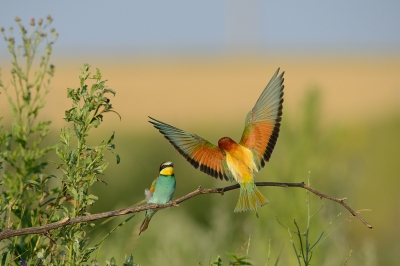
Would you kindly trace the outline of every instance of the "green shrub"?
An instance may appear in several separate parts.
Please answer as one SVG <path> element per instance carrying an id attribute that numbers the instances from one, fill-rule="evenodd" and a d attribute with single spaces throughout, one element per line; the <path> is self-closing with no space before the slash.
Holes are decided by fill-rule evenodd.
<path id="1" fill-rule="evenodd" d="M 65 120 L 72 123 L 71 128 L 62 128 L 60 135 L 61 145 L 45 145 L 44 142 L 49 132 L 50 121 L 38 121 L 38 116 L 45 104 L 45 99 L 55 67 L 49 63 L 53 46 L 58 36 L 54 29 L 49 29 L 52 19 L 49 15 L 45 22 L 31 20 L 29 31 L 24 27 L 20 19 L 16 17 L 23 43 L 18 44 L 11 27 L 9 36 L 1 29 L 12 58 L 11 81 L 9 86 L 0 81 L 0 85 L 8 99 L 12 112 L 11 130 L 5 130 L 0 126 L 0 171 L 5 166 L 1 181 L 2 191 L 0 199 L 1 213 L 0 230 L 26 228 L 40 226 L 67 218 L 72 218 L 88 215 L 88 208 L 97 200 L 97 196 L 89 193 L 89 188 L 96 182 L 103 182 L 99 177 L 109 164 L 104 158 L 105 151 L 109 151 L 114 154 L 118 164 L 121 158 L 114 151 L 114 132 L 107 141 L 103 141 L 97 145 L 91 145 L 88 141 L 89 132 L 98 127 L 101 123 L 105 114 L 112 112 L 118 114 L 113 110 L 109 97 L 115 95 L 115 91 L 107 87 L 98 68 L 95 74 L 91 75 L 89 65 L 84 65 L 80 77 L 79 88 L 67 90 L 67 97 L 72 100 L 72 108 L 65 112 Z M 80 223 L 59 228 L 42 235 L 33 234 L 6 239 L 7 244 L 3 249 L 0 265 L 68 265 L 80 265 L 88 262 L 92 252 L 100 248 L 100 244 L 89 247 L 86 230 L 95 224 Z M 59 160 L 54 162 L 61 173 L 57 176 L 46 174 L 46 170 L 49 160 L 46 156 L 55 150 Z M 134 265 L 132 257 L 128 257 L 124 265 Z M 40 48 L 44 41 L 45 49 L 44 55 L 39 54 Z M 49 182 L 51 178 L 56 178 L 56 185 L 51 186 Z M 37 66 L 34 59 L 41 56 Z M 91 85 L 86 84 L 91 80 L 93 81 Z M 32 74 L 33 68 L 37 70 Z"/>

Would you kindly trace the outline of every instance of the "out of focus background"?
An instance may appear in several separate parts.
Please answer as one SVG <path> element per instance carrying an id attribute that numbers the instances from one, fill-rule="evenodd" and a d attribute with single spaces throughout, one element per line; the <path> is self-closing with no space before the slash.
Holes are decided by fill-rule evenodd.
<path id="1" fill-rule="evenodd" d="M 100 69 L 109 86 L 117 92 L 112 104 L 123 120 L 111 115 L 105 116 L 105 126 L 99 128 L 92 141 L 107 139 L 115 130 L 117 151 L 121 156 L 121 164 L 117 165 L 112 161 L 103 178 L 109 185 L 97 184 L 94 192 L 100 198 L 90 211 L 94 213 L 129 207 L 144 199 L 144 189 L 148 188 L 157 174 L 160 163 L 167 160 L 175 162 L 177 183 L 175 199 L 199 187 L 222 187 L 230 184 L 210 177 L 191 167 L 147 121 L 150 116 L 201 136 L 216 144 L 219 138 L 229 136 L 239 142 L 246 116 L 278 66 L 285 72 L 285 89 L 282 130 L 271 160 L 256 177 L 257 181 L 310 182 L 312 187 L 333 197 L 348 197 L 346 202 L 375 227 L 372 231 L 355 219 L 339 204 L 310 195 L 310 239 L 315 242 L 323 231 L 323 241 L 315 248 L 312 263 L 318 265 L 355 265 L 393 265 L 400 260 L 400 88 L 400 1 L 336 1 L 323 3 L 319 1 L 183 1 L 1 1 L 0 6 L 0 28 L 18 27 L 13 19 L 18 15 L 26 25 L 31 18 L 44 18 L 49 14 L 55 19 L 53 24 L 60 36 L 54 48 L 52 62 L 57 69 L 42 117 L 54 121 L 51 141 L 57 142 L 60 128 L 67 125 L 62 118 L 70 103 L 66 96 L 66 88 L 79 86 L 79 70 L 86 62 Z M 279 265 L 298 265 L 287 228 L 296 229 L 293 220 L 304 231 L 307 224 L 307 194 L 303 189 L 265 187 L 260 190 L 271 202 L 259 211 L 259 219 L 252 213 L 233 214 L 239 191 L 232 191 L 223 195 L 203 195 L 182 203 L 179 207 L 161 211 L 155 215 L 147 231 L 139 237 L 138 230 L 144 214 L 140 213 L 116 231 L 104 242 L 98 258 L 101 266 L 113 256 L 121 263 L 126 255 L 133 254 L 134 260 L 142 265 L 207 265 L 219 255 L 226 264 L 228 260 L 227 253 L 248 254 L 253 265 L 273 265 L 279 257 Z M 0 42 L 0 66 L 4 83 L 9 81 L 10 58 L 5 42 Z M 111 229 L 127 217 L 120 217 L 111 220 L 90 233 L 94 245 Z M 5 124 L 10 110 L 6 98 L 0 94 L 0 114 Z"/>

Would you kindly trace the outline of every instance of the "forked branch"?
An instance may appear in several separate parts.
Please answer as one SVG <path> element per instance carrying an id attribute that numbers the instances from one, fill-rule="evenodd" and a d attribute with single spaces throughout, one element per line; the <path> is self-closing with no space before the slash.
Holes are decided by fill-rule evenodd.
<path id="1" fill-rule="evenodd" d="M 165 204 L 150 204 L 129 208 L 84 216 L 70 219 L 71 218 L 65 218 L 57 222 L 37 227 L 24 228 L 15 230 L 9 228 L 0 232 L 0 240 L 16 236 L 35 234 L 40 234 L 44 235 L 49 231 L 65 226 L 80 223 L 93 221 L 106 218 L 124 215 L 132 213 L 141 212 L 150 209 L 161 209 L 173 206 L 179 206 L 180 203 L 198 195 L 218 193 L 222 195 L 226 192 L 232 190 L 240 188 L 239 184 L 235 184 L 227 187 L 220 188 L 202 189 L 201 187 L 173 201 L 171 201 Z M 368 228 L 373 229 L 373 227 L 367 222 L 356 212 L 347 205 L 344 201 L 347 198 L 336 198 L 323 194 L 308 186 L 304 182 L 298 183 L 265 182 L 256 182 L 256 186 L 268 186 L 291 187 L 296 187 L 305 189 L 322 198 L 337 202 L 347 209 L 350 213 L 364 223 Z"/>

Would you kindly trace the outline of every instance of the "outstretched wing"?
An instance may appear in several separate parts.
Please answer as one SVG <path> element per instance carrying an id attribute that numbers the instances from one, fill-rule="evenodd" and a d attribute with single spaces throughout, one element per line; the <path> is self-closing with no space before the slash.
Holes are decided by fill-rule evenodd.
<path id="1" fill-rule="evenodd" d="M 164 135 L 164 136 L 174 147 L 193 167 L 198 168 L 203 172 L 213 177 L 227 180 L 231 180 L 231 172 L 223 165 L 224 156 L 220 148 L 197 135 L 188 133 L 182 130 L 150 117 L 151 120 L 149 122 Z"/>
<path id="2" fill-rule="evenodd" d="M 252 151 L 256 161 L 255 162 L 259 170 L 265 165 L 265 161 L 269 161 L 278 137 L 279 136 L 280 124 L 282 113 L 283 94 L 284 84 L 283 86 L 284 78 L 283 79 L 284 71 L 278 77 L 279 67 L 265 88 L 259 98 L 252 110 L 246 116 L 244 132 L 243 132 L 240 144 L 246 147 Z"/>

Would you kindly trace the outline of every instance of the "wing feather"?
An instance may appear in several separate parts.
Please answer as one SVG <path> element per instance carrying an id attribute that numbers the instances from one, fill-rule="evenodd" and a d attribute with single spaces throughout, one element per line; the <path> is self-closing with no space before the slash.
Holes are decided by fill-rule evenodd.
<path id="1" fill-rule="evenodd" d="M 279 67 L 265 88 L 251 111 L 247 115 L 245 121 L 245 126 L 240 143 L 242 145 L 250 149 L 255 157 L 258 170 L 260 170 L 270 158 L 278 138 L 279 134 L 281 117 L 282 117 L 284 80 L 283 76 L 285 72 L 282 72 L 278 77 L 279 71 Z"/>
<path id="2" fill-rule="evenodd" d="M 231 180 L 231 174 L 229 170 L 223 166 L 224 155 L 220 148 L 197 135 L 189 133 L 153 118 L 149 117 L 151 119 L 149 122 L 164 135 L 164 136 L 183 157 L 195 168 L 200 168 L 201 171 L 213 177 L 227 180 Z"/>

